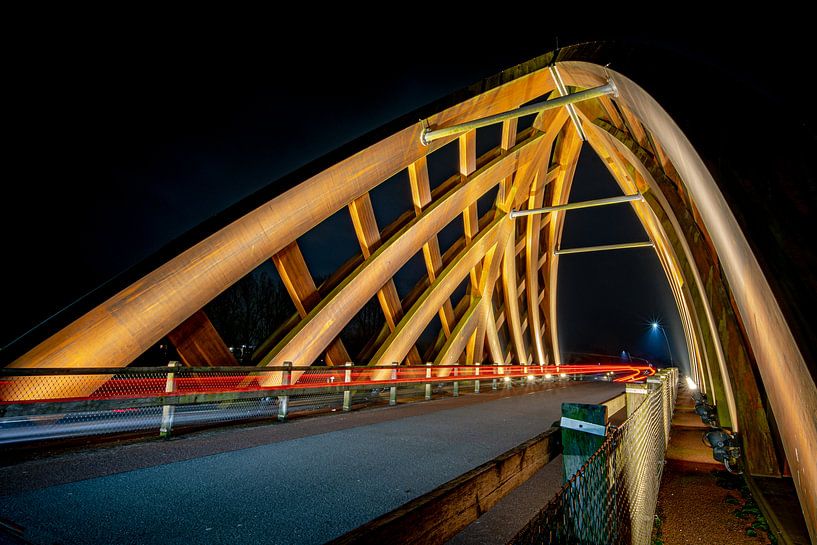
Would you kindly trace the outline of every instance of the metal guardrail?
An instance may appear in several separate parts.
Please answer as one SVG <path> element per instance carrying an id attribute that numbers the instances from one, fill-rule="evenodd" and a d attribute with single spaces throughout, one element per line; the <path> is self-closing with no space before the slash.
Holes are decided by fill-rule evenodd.
<path id="1" fill-rule="evenodd" d="M 513 545 L 542 544 L 647 545 L 650 541 L 656 504 L 677 389 L 677 369 L 666 369 L 647 382 L 654 384 L 654 390 L 643 398 L 643 402 L 634 410 L 623 424 L 608 434 L 603 444 L 567 482 L 555 497 L 508 543 Z"/>
<path id="2" fill-rule="evenodd" d="M 357 405 L 378 403 L 394 405 L 400 400 L 430 399 L 449 388 L 455 397 L 461 393 L 477 393 L 486 382 L 494 389 L 517 385 L 567 380 L 570 376 L 609 373 L 621 380 L 655 372 L 649 367 L 624 364 L 549 366 L 530 365 L 408 366 L 377 367 L 367 366 L 303 367 L 286 365 L 281 367 L 181 367 L 173 363 L 170 367 L 128 368 L 0 369 L 0 444 L 20 443 L 48 439 L 155 430 L 166 436 L 179 426 L 208 425 L 239 420 L 265 418 L 284 420 L 293 412 L 350 410 Z"/>

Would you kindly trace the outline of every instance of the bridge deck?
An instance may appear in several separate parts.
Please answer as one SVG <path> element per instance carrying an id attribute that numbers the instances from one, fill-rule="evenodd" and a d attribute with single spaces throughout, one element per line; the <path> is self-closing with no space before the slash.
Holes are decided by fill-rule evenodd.
<path id="1" fill-rule="evenodd" d="M 17 464 L 0 469 L 0 517 L 24 528 L 24 537 L 34 543 L 85 543 L 89 542 L 146 543 L 233 543 L 260 540 L 269 543 L 319 543 L 341 534 L 428 491 L 547 429 L 559 417 L 561 401 L 599 402 L 622 391 L 621 383 L 572 383 L 567 387 L 545 390 L 523 388 L 373 410 L 295 421 L 290 423 L 206 432 L 167 442 L 156 441 L 68 454 Z"/>

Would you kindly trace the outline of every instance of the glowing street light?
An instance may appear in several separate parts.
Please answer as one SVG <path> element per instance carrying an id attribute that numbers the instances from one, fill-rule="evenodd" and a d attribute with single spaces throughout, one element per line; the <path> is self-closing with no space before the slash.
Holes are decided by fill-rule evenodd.
<path id="1" fill-rule="evenodd" d="M 658 321 L 654 321 L 650 324 L 653 331 L 660 330 L 664 336 L 668 350 L 670 359 L 670 365 L 674 364 L 670 344 L 664 327 Z"/>
<path id="2" fill-rule="evenodd" d="M 689 389 L 694 391 L 698 389 L 697 385 L 690 376 L 687 376 L 686 379 L 687 385 Z"/>

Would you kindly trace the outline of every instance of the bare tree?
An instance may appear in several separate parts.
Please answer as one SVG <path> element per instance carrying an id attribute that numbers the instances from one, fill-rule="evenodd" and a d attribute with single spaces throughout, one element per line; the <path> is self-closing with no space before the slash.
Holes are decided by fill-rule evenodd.
<path id="1" fill-rule="evenodd" d="M 376 297 L 366 303 L 361 309 L 350 321 L 341 333 L 343 340 L 346 345 L 349 352 L 354 358 L 360 354 L 367 342 L 374 338 L 380 331 L 385 321 L 385 317 Z"/>
<path id="2" fill-rule="evenodd" d="M 295 309 L 285 288 L 262 269 L 258 269 L 241 279 L 209 304 L 206 308 L 207 314 L 227 345 L 236 349 L 236 354 L 242 363 L 249 363 L 249 355 L 255 347 L 266 339 L 294 313 Z M 384 315 L 375 297 L 354 316 L 342 331 L 341 336 L 352 358 L 358 356 L 366 344 L 378 334 L 384 323 Z M 316 284 L 321 285 L 323 279 L 317 277 Z"/>
<path id="3" fill-rule="evenodd" d="M 290 299 L 284 288 L 262 269 L 252 272 L 237 282 L 208 305 L 206 312 L 228 346 L 235 347 L 247 346 L 252 348 L 262 342 L 295 311 Z"/>

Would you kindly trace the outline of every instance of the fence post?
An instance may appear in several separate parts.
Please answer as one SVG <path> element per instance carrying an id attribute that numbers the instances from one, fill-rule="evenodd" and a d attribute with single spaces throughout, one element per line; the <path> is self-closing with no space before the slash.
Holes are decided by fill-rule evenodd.
<path id="1" fill-rule="evenodd" d="M 459 394 L 459 383 L 456 379 L 453 383 L 453 396 L 458 398 Z M 455 378 L 458 377 L 459 368 L 454 366 L 453 371 Z"/>
<path id="2" fill-rule="evenodd" d="M 351 409 L 351 391 L 348 387 L 344 389 L 343 396 L 343 405 L 342 410 L 345 412 L 349 412 Z M 351 369 L 348 368 L 352 366 L 352 362 L 346 362 L 345 366 L 347 367 L 345 372 L 344 383 L 347 384 L 351 383 Z"/>
<path id="3" fill-rule="evenodd" d="M 288 413 L 288 407 L 289 395 L 279 396 L 279 405 L 278 420 L 282 422 L 286 421 Z M 285 362 L 284 365 L 285 368 L 282 373 L 282 386 L 290 386 L 291 374 L 292 362 Z"/>
<path id="4" fill-rule="evenodd" d="M 608 419 L 607 407 L 603 405 L 572 403 L 562 403 L 562 417 L 560 422 L 563 450 L 563 482 L 567 482 L 601 446 L 605 442 Z M 590 506 L 602 506 L 609 490 L 615 490 L 615 484 L 609 481 L 615 477 L 607 471 L 609 459 L 598 464 L 600 474 L 583 477 L 587 479 L 599 479 L 595 486 L 588 486 L 585 491 L 583 501 L 587 507 L 579 518 L 574 518 L 569 521 L 574 537 L 583 536 L 590 543 L 606 543 L 611 542 L 605 534 L 605 523 L 606 509 L 590 509 Z"/>
<path id="5" fill-rule="evenodd" d="M 638 384 L 635 383 L 631 384 L 627 384 L 625 388 L 625 397 L 627 416 L 629 417 L 643 402 L 652 391 L 649 384 Z"/>
<path id="6" fill-rule="evenodd" d="M 171 436 L 175 410 L 175 405 L 169 404 L 163 405 L 162 418 L 160 426 L 160 437 L 164 438 L 168 438 Z M 172 393 L 176 391 L 176 373 L 170 370 L 167 374 L 165 393 Z M 171 361 L 168 365 L 169 368 L 174 369 L 180 367 L 180 362 L 175 361 Z"/>
<path id="7" fill-rule="evenodd" d="M 394 384 L 390 387 L 389 404 L 391 406 L 396 406 L 396 394 L 397 388 Z M 397 381 L 397 370 L 398 362 L 392 362 L 393 370 L 392 369 L 391 380 L 393 381 Z"/>
<path id="8" fill-rule="evenodd" d="M 425 400 L 431 400 L 431 394 L 432 390 L 430 381 L 425 384 Z M 431 369 L 432 363 L 426 363 L 427 368 L 426 373 L 426 378 L 429 379 L 431 378 Z"/>
<path id="9" fill-rule="evenodd" d="M 669 435 L 671 420 L 671 413 L 669 413 L 668 401 L 666 393 L 666 388 L 668 384 L 667 380 L 667 376 L 663 370 L 657 372 L 654 376 L 647 379 L 647 384 L 652 384 L 655 389 L 661 390 L 662 421 L 664 440 L 665 446 L 669 441 Z"/>
<path id="10" fill-rule="evenodd" d="M 670 382 L 672 375 L 671 369 L 664 369 L 660 374 L 662 382 L 661 386 L 662 390 L 662 405 L 664 416 L 665 446 L 668 445 L 672 419 L 673 407 L 671 404 L 671 386 Z"/>
<path id="11" fill-rule="evenodd" d="M 475 366 L 475 377 L 476 377 L 474 381 L 474 393 L 477 393 L 476 394 L 480 393 L 480 378 L 479 380 L 480 372 L 480 363 L 476 361 Z"/>
<path id="12" fill-rule="evenodd" d="M 565 481 L 575 474 L 593 453 L 597 451 L 605 439 L 607 422 L 608 422 L 607 407 L 603 405 L 572 403 L 562 403 L 562 417 L 560 422 L 563 448 L 563 464 Z"/>

